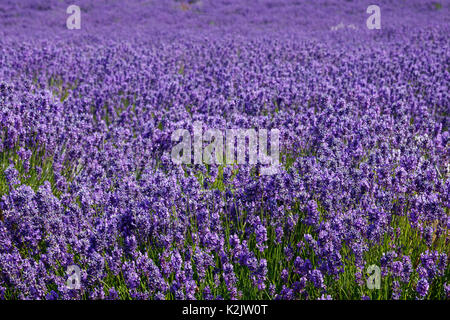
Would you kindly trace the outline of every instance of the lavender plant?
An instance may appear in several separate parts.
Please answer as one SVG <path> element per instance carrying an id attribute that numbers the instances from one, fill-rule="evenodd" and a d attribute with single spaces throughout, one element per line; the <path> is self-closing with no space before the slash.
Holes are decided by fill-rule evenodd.
<path id="1" fill-rule="evenodd" d="M 296 1 L 207 1 L 109 2 L 77 1 L 81 14 L 81 29 L 66 29 L 67 10 L 72 1 L 4 1 L 0 5 L 0 299 L 448 299 L 450 286 L 449 249 L 449 172 L 449 44 L 448 3 L 377 1 L 382 13 L 382 29 L 366 29 L 367 1 L 346 2 L 327 0 L 303 3 Z M 202 123 L 202 130 L 252 129 L 279 130 L 279 158 L 276 174 L 262 174 L 262 163 L 240 162 L 196 163 L 193 153 L 185 155 L 193 161 L 178 163 L 172 162 L 173 133 L 182 128 L 193 136 L 195 123 Z M 380 288 L 368 286 L 371 265 L 380 268 Z M 79 285 L 67 285 L 75 265 L 79 268 Z M 356 27 L 335 28 L 340 23 Z"/>

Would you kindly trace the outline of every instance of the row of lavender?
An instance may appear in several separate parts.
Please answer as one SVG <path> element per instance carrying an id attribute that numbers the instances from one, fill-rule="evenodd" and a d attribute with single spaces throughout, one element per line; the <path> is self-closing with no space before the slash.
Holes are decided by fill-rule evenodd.
<path id="1" fill-rule="evenodd" d="M 436 24 L 421 28 L 389 28 L 372 33 L 362 30 L 323 31 L 311 38 L 298 30 L 259 31 L 257 22 L 244 27 L 255 32 L 245 36 L 200 28 L 177 32 L 172 29 L 152 34 L 142 33 L 126 41 L 85 34 L 65 39 L 63 33 L 44 39 L 10 35 L 0 40 L 0 196 L 0 297 L 7 299 L 99 299 L 331 299 L 446 299 L 449 293 L 449 142 L 449 55 L 448 26 Z M 201 121 L 206 129 L 249 128 L 280 129 L 281 137 L 279 175 L 261 176 L 259 165 L 175 165 L 170 158 L 173 132 L 181 127 L 191 131 L 194 121 Z M 75 265 L 81 267 L 80 289 L 68 286 L 67 267 Z M 368 267 L 381 267 L 381 288 L 367 287 Z M 270 7 L 262 12 L 272 18 Z"/>

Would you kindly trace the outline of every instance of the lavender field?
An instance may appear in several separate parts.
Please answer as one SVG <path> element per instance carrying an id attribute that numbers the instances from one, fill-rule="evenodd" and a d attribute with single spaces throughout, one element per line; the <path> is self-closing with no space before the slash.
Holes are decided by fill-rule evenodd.
<path id="1" fill-rule="evenodd" d="M 211 0 L 184 1 L 166 0 L 90 1 L 84 0 L 0 0 L 0 299 L 144 299 L 347 300 L 422 299 L 443 300 L 450 299 L 450 180 L 450 89 L 450 1 L 406 0 L 389 1 Z M 237 151 L 220 162 L 220 146 L 231 129 L 260 133 L 266 130 L 269 164 L 251 160 L 262 152 L 261 138 L 256 151 L 250 148 L 251 138 L 239 162 L 239 138 L 231 144 Z M 379 28 L 369 28 L 369 5 L 379 6 L 382 20 Z M 69 5 L 80 7 L 80 26 L 68 29 Z M 173 151 L 183 137 L 191 143 L 179 153 Z M 204 161 L 209 149 L 213 161 Z"/>

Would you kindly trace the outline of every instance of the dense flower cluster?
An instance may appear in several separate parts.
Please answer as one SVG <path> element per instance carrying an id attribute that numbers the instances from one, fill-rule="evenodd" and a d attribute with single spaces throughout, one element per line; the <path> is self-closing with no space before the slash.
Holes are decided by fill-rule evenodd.
<path id="1" fill-rule="evenodd" d="M 254 1 L 134 1 L 106 3 L 81 0 L 83 30 L 65 31 L 66 14 L 64 1 L 3 1 L 0 5 L 0 133 L 0 299 L 445 299 L 449 297 L 449 174 L 449 46 L 448 7 L 429 1 L 412 1 L 405 5 L 379 0 L 383 13 L 382 30 L 366 30 L 366 1 Z M 259 165 L 176 165 L 171 161 L 172 132 L 183 127 L 191 132 L 194 121 L 201 121 L 205 129 L 258 128 L 281 130 L 279 174 L 261 176 Z M 380 266 L 381 290 L 370 290 L 366 284 L 368 266 Z M 67 266 L 80 266 L 81 289 L 67 287 Z M 355 24 L 358 28 L 330 29 L 342 21 Z"/>

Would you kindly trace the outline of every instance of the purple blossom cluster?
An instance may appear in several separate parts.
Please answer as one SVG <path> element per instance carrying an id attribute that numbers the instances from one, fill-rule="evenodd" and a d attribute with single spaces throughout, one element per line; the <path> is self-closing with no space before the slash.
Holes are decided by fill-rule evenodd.
<path id="1" fill-rule="evenodd" d="M 381 0 L 382 30 L 365 29 L 367 1 L 341 2 L 256 1 L 253 5 L 244 1 L 132 1 L 103 4 L 80 0 L 84 28 L 78 31 L 65 30 L 65 1 L 5 1 L 0 4 L 0 153 L 0 299 L 365 299 L 381 297 L 388 299 L 449 299 L 449 251 L 450 137 L 449 130 L 449 43 L 448 3 L 437 6 L 431 1 L 412 1 L 408 6 Z M 171 159 L 171 133 L 180 128 L 191 130 L 195 121 L 204 123 L 204 129 L 275 128 L 281 131 L 279 174 L 260 175 L 260 165 L 175 165 Z M 366 287 L 367 269 L 371 264 L 381 267 L 382 291 L 371 291 Z M 67 287 L 67 267 L 80 266 L 80 290 Z M 341 21 L 358 25 L 358 29 L 330 30 Z"/>

